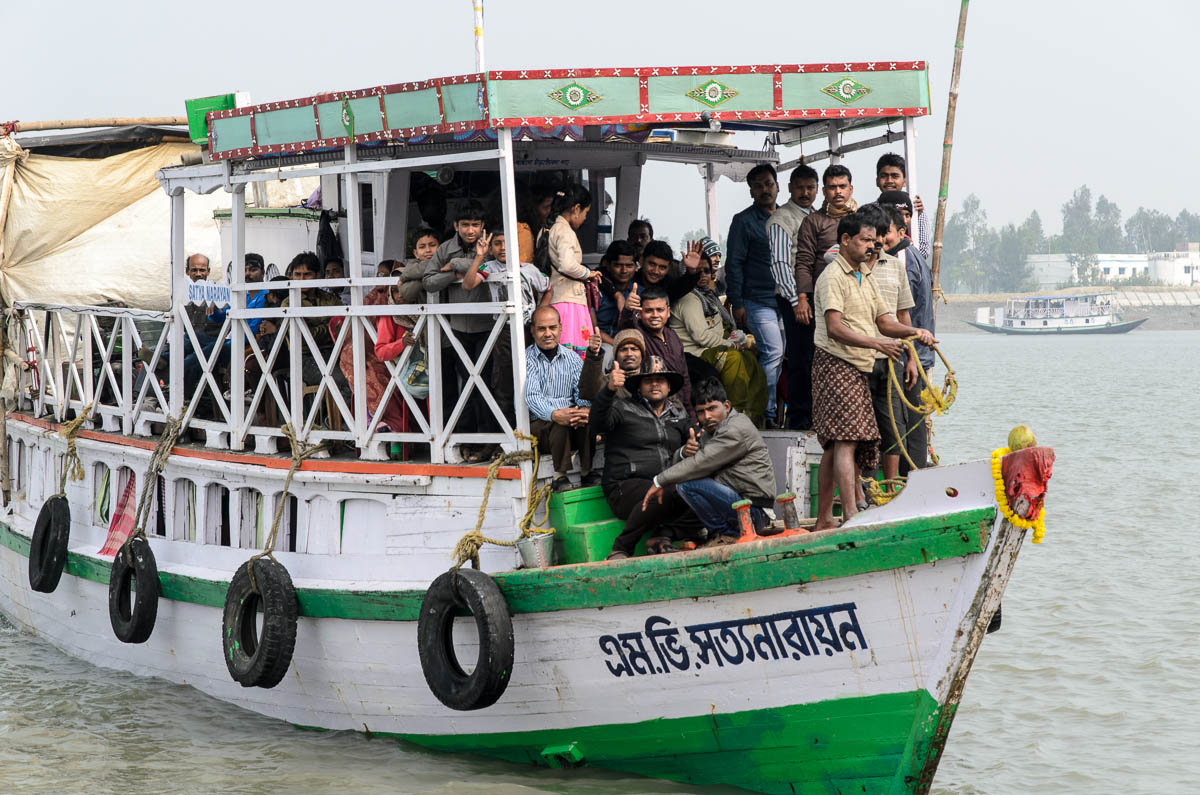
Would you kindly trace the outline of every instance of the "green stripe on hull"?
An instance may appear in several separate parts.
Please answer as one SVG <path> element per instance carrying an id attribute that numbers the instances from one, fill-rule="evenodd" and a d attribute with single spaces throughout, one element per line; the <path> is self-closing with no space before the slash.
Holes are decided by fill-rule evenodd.
<path id="1" fill-rule="evenodd" d="M 500 572 L 494 576 L 514 614 L 593 608 L 756 591 L 928 563 L 983 552 L 996 514 L 991 506 L 938 517 L 921 518 L 830 533 L 708 549 L 684 554 L 643 557 L 619 561 Z M 300 615 L 315 618 L 416 621 L 425 590 L 368 591 L 298 587 Z M 218 608 L 223 606 L 228 582 L 159 571 L 163 598 Z M 107 585 L 111 563 L 72 551 L 68 556 L 67 574 Z M 30 539 L 0 522 L 0 544 L 26 557 L 29 553 Z"/>
<path id="2" fill-rule="evenodd" d="M 521 763 L 552 764 L 541 756 L 543 749 L 575 745 L 583 764 L 694 784 L 728 784 L 763 793 L 902 793 L 919 791 L 918 779 L 930 750 L 940 707 L 925 689 L 910 692 L 833 700 L 811 704 L 716 715 L 654 720 L 639 723 L 479 735 L 395 735 L 403 739 L 435 750 L 476 753 Z"/>

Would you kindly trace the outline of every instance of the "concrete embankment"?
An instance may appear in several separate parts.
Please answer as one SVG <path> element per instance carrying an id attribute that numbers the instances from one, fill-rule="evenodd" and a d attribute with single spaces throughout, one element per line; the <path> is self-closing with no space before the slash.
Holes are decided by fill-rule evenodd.
<path id="1" fill-rule="evenodd" d="M 1141 328 L 1152 330 L 1200 330 L 1200 288 L 1143 287 L 1117 290 L 1117 302 L 1124 319 L 1131 320 L 1144 317 L 1149 319 Z M 947 302 L 938 306 L 937 313 L 938 331 L 983 333 L 969 326 L 965 321 L 975 320 L 977 308 L 1002 306 L 1008 298 L 1025 296 L 1029 293 L 998 293 L 994 294 L 947 294 Z M 1095 292 L 1095 288 L 1054 291 L 1050 295 L 1066 295 Z"/>

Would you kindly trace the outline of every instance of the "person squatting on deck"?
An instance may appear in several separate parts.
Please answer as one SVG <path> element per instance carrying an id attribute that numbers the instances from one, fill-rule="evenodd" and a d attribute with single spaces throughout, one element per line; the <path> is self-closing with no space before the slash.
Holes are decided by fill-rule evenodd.
<path id="1" fill-rule="evenodd" d="M 550 451 L 554 468 L 552 487 L 556 493 L 573 488 L 567 474 L 571 468 L 572 451 L 579 451 L 582 487 L 597 485 L 601 479 L 592 469 L 593 436 L 588 426 L 591 403 L 579 396 L 579 380 L 583 362 L 573 350 L 560 343 L 561 323 L 557 310 L 552 307 L 541 307 L 533 314 L 533 336 L 536 343 L 525 349 L 526 369 L 525 398 L 530 415 L 530 430 L 538 439 L 540 451 Z"/>
<path id="2" fill-rule="evenodd" d="M 877 467 L 879 434 L 873 411 L 868 376 L 874 365 L 874 350 L 899 360 L 905 349 L 895 338 L 916 336 L 926 345 L 937 342 L 928 331 L 899 323 L 881 297 L 867 263 L 873 255 L 878 234 L 872 220 L 857 212 L 843 217 L 838 222 L 839 254 L 817 279 L 814 296 L 817 321 L 813 370 L 814 429 L 824 450 L 819 470 L 819 514 L 816 531 L 835 527 L 832 509 L 835 483 L 842 498 L 843 518 L 848 519 L 856 514 L 863 499 L 858 473 L 873 470 Z"/>
<path id="3" fill-rule="evenodd" d="M 765 509 L 774 505 L 775 477 L 771 458 L 760 432 L 750 419 L 732 407 L 719 380 L 707 379 L 696 386 L 693 399 L 696 413 L 703 431 L 698 438 L 691 429 L 688 440 L 675 454 L 675 463 L 655 476 L 643 499 L 642 509 L 646 512 L 653 504 L 670 505 L 673 501 L 670 492 L 674 491 L 680 501 L 673 509 L 676 513 L 684 509 L 691 510 L 710 533 L 710 544 L 725 544 L 734 542 L 740 534 L 739 521 L 733 503 L 746 499 L 751 501 L 751 517 L 756 532 L 766 528 L 768 521 Z"/>
<path id="4" fill-rule="evenodd" d="M 683 384 L 682 374 L 669 370 L 660 358 L 652 357 L 648 371 L 627 375 L 622 367 L 614 367 L 593 402 L 590 425 L 591 433 L 605 435 L 605 464 L 601 483 L 607 503 L 615 516 L 625 521 L 625 528 L 615 540 L 609 559 L 618 559 L 630 556 L 639 540 L 648 533 L 654 532 L 646 547 L 653 554 L 674 550 L 666 525 L 679 514 L 678 506 L 671 500 L 647 504 L 644 498 L 653 485 L 653 478 L 669 465 L 672 456 L 694 431 L 686 413 L 669 399 Z"/>

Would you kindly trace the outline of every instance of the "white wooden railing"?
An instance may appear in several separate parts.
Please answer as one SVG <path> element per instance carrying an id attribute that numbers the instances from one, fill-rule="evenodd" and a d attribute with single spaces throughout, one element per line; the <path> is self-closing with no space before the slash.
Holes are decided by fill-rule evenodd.
<path id="1" fill-rule="evenodd" d="M 167 416 L 183 416 L 183 428 L 199 429 L 209 447 L 274 453 L 285 422 L 307 440 L 338 440 L 352 444 L 363 458 L 384 459 L 388 442 L 417 443 L 416 456 L 437 463 L 456 460 L 455 447 L 462 444 L 499 444 L 516 449 L 515 433 L 482 374 L 500 333 L 514 334 L 513 357 L 524 357 L 523 330 L 510 328 L 512 305 L 497 303 L 301 307 L 301 289 L 347 286 L 350 280 L 270 282 L 271 290 L 288 290 L 290 306 L 258 309 L 229 309 L 209 353 L 204 354 L 183 302 L 164 313 L 118 308 L 20 303 L 14 305 L 33 359 L 21 385 L 26 404 L 37 416 L 51 415 L 59 421 L 91 404 L 91 414 L 103 430 L 150 436 Z M 401 372 L 419 347 L 408 345 L 398 359 L 384 362 L 389 378 L 379 408 L 398 398 L 404 401 L 416 427 L 410 432 L 377 430 L 378 416 L 369 416 L 366 400 L 366 361 L 378 337 L 375 323 L 380 315 L 416 316 L 415 335 L 423 339 L 429 377 L 429 401 L 415 399 L 403 386 Z M 471 360 L 449 324 L 452 317 L 483 314 L 492 320 L 490 335 L 478 361 Z M 483 398 L 501 431 L 489 433 L 459 433 L 454 430 L 473 393 Z M 464 364 L 469 378 L 446 417 L 442 404 L 442 368 L 455 366 L 448 352 Z M 344 317 L 328 356 L 320 350 L 306 321 Z M 189 339 L 201 362 L 200 380 L 190 394 L 184 394 L 184 339 Z M 340 352 L 347 347 L 354 351 L 350 402 L 339 391 L 333 374 L 340 366 Z M 279 329 L 270 345 L 262 345 L 249 328 L 253 319 L 270 319 Z M 302 370 L 305 357 L 312 359 L 320 370 L 319 383 L 304 385 Z M 356 287 L 394 285 L 395 278 L 355 279 Z M 149 377 L 137 379 L 139 348 L 151 351 L 145 366 Z M 254 362 L 262 375 L 248 388 L 246 364 Z M 231 288 L 251 295 L 267 286 L 260 283 Z M 229 377 L 218 365 L 229 340 Z M 160 361 L 168 366 L 163 384 L 155 374 Z M 512 368 L 515 395 L 522 389 L 517 367 Z"/>

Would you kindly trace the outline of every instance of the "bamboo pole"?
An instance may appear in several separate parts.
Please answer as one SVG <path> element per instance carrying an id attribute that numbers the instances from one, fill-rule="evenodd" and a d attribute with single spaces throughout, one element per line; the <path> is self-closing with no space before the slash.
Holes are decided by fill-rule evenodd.
<path id="1" fill-rule="evenodd" d="M 122 117 L 58 120 L 23 122 L 14 122 L 12 129 L 16 132 L 26 132 L 50 130 L 129 126 L 139 125 L 154 126 L 179 126 L 188 124 L 188 117 L 171 116 L 169 117 Z"/>
<path id="2" fill-rule="evenodd" d="M 938 297 L 945 300 L 940 284 L 940 268 L 947 211 L 948 191 L 955 119 L 968 10 L 969 0 L 962 0 L 957 29 L 955 51 L 947 109 L 946 124 L 934 236 L 932 247 L 932 274 L 935 315 Z"/>

